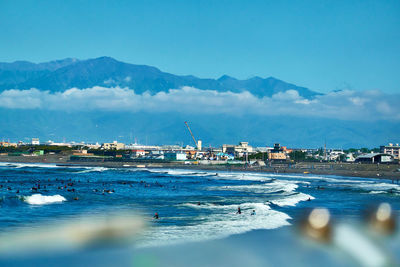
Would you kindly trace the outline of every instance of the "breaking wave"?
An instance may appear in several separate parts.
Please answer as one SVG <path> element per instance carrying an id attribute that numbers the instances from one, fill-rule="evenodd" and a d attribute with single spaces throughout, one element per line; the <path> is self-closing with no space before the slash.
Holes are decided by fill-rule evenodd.
<path id="1" fill-rule="evenodd" d="M 282 198 L 270 201 L 270 202 L 274 204 L 282 207 L 285 206 L 297 206 L 295 205 L 302 201 L 306 201 L 314 199 L 316 199 L 312 196 L 307 194 L 301 193 L 296 193 L 294 194 L 282 197 Z"/>
<path id="2" fill-rule="evenodd" d="M 273 210 L 267 205 L 263 203 L 245 203 L 239 204 L 243 214 L 236 214 L 238 205 L 216 205 L 208 203 L 200 205 L 186 203 L 185 206 L 192 207 L 198 209 L 218 209 L 218 213 L 199 218 L 202 222 L 195 225 L 181 226 L 165 226 L 152 228 L 149 232 L 144 234 L 142 242 L 139 246 L 153 246 L 166 245 L 191 241 L 198 241 L 223 238 L 234 234 L 238 234 L 258 229 L 273 229 L 291 224 L 287 221 L 292 218 L 285 213 Z M 254 209 L 257 215 L 249 215 Z M 157 236 L 156 240 L 153 236 Z"/>
<path id="3" fill-rule="evenodd" d="M 32 194 L 34 195 L 22 197 L 24 198 L 22 199 L 27 203 L 33 205 L 41 205 L 45 204 L 58 203 L 62 202 L 67 201 L 63 196 L 59 195 L 47 196 L 39 194 Z"/>

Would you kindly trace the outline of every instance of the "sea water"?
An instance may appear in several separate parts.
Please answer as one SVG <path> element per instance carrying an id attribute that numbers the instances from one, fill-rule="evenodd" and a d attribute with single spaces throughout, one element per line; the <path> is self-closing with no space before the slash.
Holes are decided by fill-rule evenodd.
<path id="1" fill-rule="evenodd" d="M 151 227 L 145 231 L 138 242 L 138 246 L 155 246 L 172 243 L 216 239 L 259 229 L 274 229 L 293 224 L 296 218 L 300 217 L 306 208 L 327 207 L 335 220 L 353 220 L 361 217 L 362 213 L 369 205 L 384 202 L 389 202 L 394 210 L 400 210 L 400 185 L 394 184 L 389 180 L 304 174 L 280 174 L 240 172 L 163 169 L 84 167 L 67 167 L 45 164 L 0 163 L 0 233 L 18 229 L 27 229 L 37 225 L 60 222 L 66 219 L 91 215 L 103 214 L 109 211 L 127 211 L 141 215 L 151 223 Z M 158 220 L 151 219 L 156 212 L 159 216 Z M 240 206 L 241 214 L 236 213 Z M 250 215 L 254 210 L 256 215 Z"/>

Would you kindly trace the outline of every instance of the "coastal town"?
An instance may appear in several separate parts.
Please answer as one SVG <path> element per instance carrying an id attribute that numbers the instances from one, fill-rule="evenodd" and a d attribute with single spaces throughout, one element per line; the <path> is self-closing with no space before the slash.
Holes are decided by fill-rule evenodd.
<path id="1" fill-rule="evenodd" d="M 330 162 L 353 163 L 388 164 L 399 164 L 400 147 L 398 143 L 390 143 L 374 149 L 363 148 L 335 149 L 325 147 L 315 148 L 292 148 L 276 143 L 271 146 L 255 147 L 244 141 L 236 145 L 224 144 L 219 147 L 203 147 L 201 140 L 195 140 L 195 146 L 167 145 L 144 145 L 135 143 L 131 144 L 126 144 L 116 141 L 108 143 L 87 143 L 65 142 L 59 143 L 51 141 L 40 142 L 39 138 L 32 138 L 30 143 L 19 142 L 15 143 L 4 141 L 0 142 L 0 156 L 17 157 L 32 157 L 61 154 L 69 157 L 69 161 L 90 162 L 113 161 L 163 162 L 182 162 L 186 164 L 212 165 L 225 164 L 253 164 L 262 166 L 268 163 L 309 162 Z"/>

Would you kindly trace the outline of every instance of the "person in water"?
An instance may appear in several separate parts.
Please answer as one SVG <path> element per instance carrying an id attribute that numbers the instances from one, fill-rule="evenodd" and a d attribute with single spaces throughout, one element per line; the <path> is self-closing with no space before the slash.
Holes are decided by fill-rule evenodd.
<path id="1" fill-rule="evenodd" d="M 241 210 L 239 206 L 238 209 L 237 214 L 241 214 Z"/>
<path id="2" fill-rule="evenodd" d="M 154 217 L 153 218 L 155 219 L 159 219 L 159 217 L 158 213 L 155 213 Z"/>
<path id="3" fill-rule="evenodd" d="M 256 213 L 254 209 L 251 213 L 252 217 L 254 215 L 256 215 Z"/>

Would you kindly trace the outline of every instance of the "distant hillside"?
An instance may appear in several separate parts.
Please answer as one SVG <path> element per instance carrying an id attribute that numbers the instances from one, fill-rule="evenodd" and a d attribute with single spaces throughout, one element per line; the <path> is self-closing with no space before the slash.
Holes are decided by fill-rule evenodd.
<path id="1" fill-rule="evenodd" d="M 53 140 L 61 142 L 64 138 L 69 141 L 109 142 L 115 140 L 127 143 L 137 141 L 144 144 L 186 144 L 193 145 L 193 141 L 185 126 L 184 121 L 189 121 L 192 131 L 196 138 L 202 140 L 204 146 L 219 146 L 223 144 L 236 144 L 240 141 L 249 141 L 252 146 L 271 146 L 276 142 L 292 147 L 309 147 L 320 148 L 326 142 L 329 147 L 341 148 L 360 147 L 373 147 L 388 143 L 392 140 L 398 140 L 398 134 L 400 130 L 400 124 L 395 122 L 382 121 L 378 123 L 346 121 L 320 118 L 301 118 L 290 116 L 250 116 L 210 115 L 199 114 L 193 115 L 176 112 L 162 113 L 153 113 L 105 112 L 101 111 L 85 112 L 73 112 L 69 113 L 60 111 L 4 109 L 0 108 L 0 140 L 23 141 L 29 142 L 32 137 L 39 137 L 41 141 Z"/>
<path id="2" fill-rule="evenodd" d="M 163 72 L 152 66 L 130 64 L 118 61 L 109 57 L 100 57 L 100 58 L 84 60 L 70 59 L 60 60 L 37 64 L 25 61 L 18 61 L 11 63 L 0 63 L 0 90 L 15 89 L 25 89 L 36 88 L 41 90 L 58 91 L 63 91 L 74 87 L 79 88 L 87 88 L 95 86 L 112 87 L 116 86 L 133 88 L 136 93 L 142 93 L 148 91 L 152 94 L 163 91 L 184 86 L 192 86 L 202 90 L 211 89 L 209 90 L 240 92 L 246 90 L 259 97 L 267 96 L 271 96 L 276 93 L 286 91 L 292 89 L 298 91 L 300 95 L 306 98 L 312 98 L 319 93 L 277 79 L 272 77 L 266 78 L 255 77 L 247 80 L 239 80 L 225 75 L 218 79 L 203 79 L 192 76 L 181 76 Z"/>

